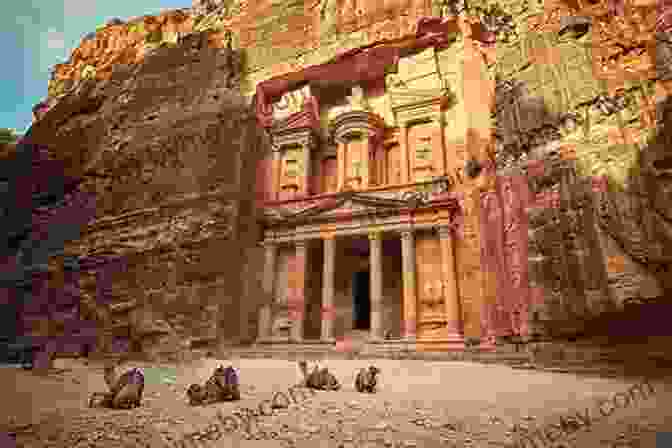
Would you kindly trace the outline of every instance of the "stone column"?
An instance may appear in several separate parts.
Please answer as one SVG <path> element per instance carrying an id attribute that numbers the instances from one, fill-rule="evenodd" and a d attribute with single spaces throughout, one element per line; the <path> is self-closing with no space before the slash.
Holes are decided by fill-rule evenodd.
<path id="1" fill-rule="evenodd" d="M 369 233 L 370 249 L 370 292 L 371 314 L 370 320 L 371 326 L 371 331 L 370 338 L 373 340 L 382 340 L 383 336 L 382 325 L 382 257 L 382 242 L 380 232 Z"/>
<path id="2" fill-rule="evenodd" d="M 322 307 L 321 340 L 324 342 L 334 342 L 334 320 L 335 316 L 334 303 L 334 287 L 335 265 L 335 239 L 332 235 L 323 239 L 324 245 L 323 287 L 322 294 Z"/>
<path id="3" fill-rule="evenodd" d="M 337 191 L 343 190 L 345 179 L 345 167 L 346 147 L 343 142 L 338 142 L 337 145 Z"/>
<path id="4" fill-rule="evenodd" d="M 371 172 L 370 147 L 369 145 L 370 141 L 370 137 L 365 133 L 363 137 L 363 141 L 360 145 L 360 155 L 362 163 L 361 182 L 361 188 L 364 189 L 368 188 L 369 184 L 369 179 Z"/>
<path id="5" fill-rule="evenodd" d="M 306 196 L 312 194 L 310 182 L 312 173 L 312 163 L 311 152 L 312 148 L 310 143 L 305 143 L 302 148 L 303 162 L 303 183 L 301 193 Z"/>
<path id="6" fill-rule="evenodd" d="M 409 162 L 408 139 L 408 127 L 404 124 L 401 128 L 400 136 L 399 140 L 401 152 L 400 156 L 401 160 L 401 183 L 404 184 L 410 182 Z"/>
<path id="7" fill-rule="evenodd" d="M 415 253 L 414 236 L 412 230 L 401 231 L 402 243 L 402 258 L 403 280 L 403 321 L 404 337 L 408 340 L 415 341 L 417 326 L 417 307 L 415 257 Z"/>
<path id="8" fill-rule="evenodd" d="M 441 252 L 443 285 L 443 293 L 445 304 L 445 311 L 447 323 L 447 333 L 449 348 L 464 349 L 464 342 L 463 331 L 461 323 L 461 317 L 456 274 L 455 253 L 452 233 L 452 229 L 449 225 L 439 226 L 440 248 Z"/>
<path id="9" fill-rule="evenodd" d="M 258 332 L 258 340 L 262 341 L 270 339 L 272 326 L 272 305 L 274 298 L 274 291 L 276 275 L 277 245 L 269 242 L 264 244 L 265 252 L 265 262 L 263 282 L 264 304 L 260 310 Z"/>
<path id="10" fill-rule="evenodd" d="M 270 195 L 272 200 L 278 200 L 280 197 L 280 191 L 281 169 L 281 152 L 278 150 L 273 150 L 272 155 L 272 190 Z"/>
<path id="11" fill-rule="evenodd" d="M 308 241 L 296 241 L 296 257 L 295 272 L 291 274 L 295 276 L 295 287 L 290 298 L 290 318 L 292 319 L 291 340 L 295 342 L 299 342 L 303 340 L 303 335 L 305 311 L 305 300 L 307 273 L 306 271 L 308 267 L 307 262 Z"/>

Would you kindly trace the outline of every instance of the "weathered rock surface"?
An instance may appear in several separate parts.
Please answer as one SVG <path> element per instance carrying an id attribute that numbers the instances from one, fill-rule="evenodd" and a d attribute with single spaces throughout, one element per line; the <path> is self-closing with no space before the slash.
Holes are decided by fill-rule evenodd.
<path id="1" fill-rule="evenodd" d="M 255 275 L 241 275 L 258 256 L 254 245 L 257 239 L 252 196 L 257 158 L 261 155 L 264 140 L 243 100 L 228 87 L 236 82 L 238 54 L 202 46 L 202 35 L 195 35 L 174 47 L 162 48 L 136 66 L 120 68 L 106 81 L 87 81 L 56 104 L 31 128 L 30 141 L 43 145 L 69 168 L 65 174 L 82 181 L 75 195 L 86 200 L 75 201 L 80 206 L 59 214 L 82 232 L 66 244 L 64 255 L 77 257 L 79 266 L 67 275 L 74 289 L 79 288 L 81 308 L 89 308 L 103 327 L 100 348 L 112 351 L 115 340 L 121 344 L 120 350 L 141 350 L 147 354 L 174 353 L 192 344 L 250 339 L 255 333 Z M 251 299 L 239 300 L 245 290 Z M 243 285 L 243 278 L 251 279 L 252 285 Z"/>
<path id="2" fill-rule="evenodd" d="M 583 9 L 567 2 L 554 4 L 531 18 L 516 43 L 499 47 L 493 71 L 497 76 L 495 125 L 497 145 L 498 184 L 493 198 L 485 208 L 494 212 L 488 223 L 493 233 L 502 232 L 501 241 L 489 247 L 504 254 L 499 270 L 501 288 L 507 288 L 507 278 L 529 285 L 529 307 L 500 302 L 492 309 L 492 327 L 506 328 L 513 317 L 502 309 L 520 310 L 518 331 L 552 337 L 613 331 L 617 326 L 594 325 L 597 315 L 615 320 L 619 311 L 633 317 L 633 311 L 624 307 L 635 298 L 644 304 L 669 296 L 669 255 L 672 249 L 667 155 L 663 149 L 670 135 L 664 115 L 669 108 L 664 72 L 654 70 L 657 49 L 653 31 L 664 31 L 656 22 L 655 5 L 643 5 L 614 15 L 609 13 L 619 2 L 602 2 Z M 519 208 L 514 197 L 523 204 L 527 215 L 519 220 L 506 217 Z M 509 13 L 529 7 L 525 1 L 508 4 Z M 630 329 L 630 334 L 661 331 L 649 328 Z M 517 253 L 529 260 L 520 267 L 513 256 Z M 566 20 L 570 17 L 588 17 L 581 23 Z M 505 218 L 498 218 L 495 211 L 500 207 Z M 526 248 L 516 249 L 517 240 Z M 630 319 L 641 326 L 645 321 Z M 665 42 L 658 44 L 659 55 Z M 523 237 L 516 236 L 521 228 Z"/>

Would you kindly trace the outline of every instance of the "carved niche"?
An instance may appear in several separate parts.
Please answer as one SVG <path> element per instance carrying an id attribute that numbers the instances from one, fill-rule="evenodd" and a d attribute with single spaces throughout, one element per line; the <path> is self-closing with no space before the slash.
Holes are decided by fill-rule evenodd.
<path id="1" fill-rule="evenodd" d="M 441 126 L 438 120 L 434 119 L 411 124 L 407 132 L 407 139 L 410 157 L 411 179 L 409 180 L 416 182 L 429 181 L 435 176 L 440 174 L 441 168 L 439 164 L 441 153 Z"/>
<path id="2" fill-rule="evenodd" d="M 352 110 L 341 114 L 333 120 L 330 126 L 330 132 L 337 145 L 339 172 L 338 189 L 349 188 L 356 189 L 367 188 L 371 183 L 374 163 L 373 158 L 378 145 L 382 143 L 382 136 L 384 129 L 384 123 L 382 118 L 366 110 Z"/>
<path id="3" fill-rule="evenodd" d="M 310 183 L 312 168 L 312 153 L 317 145 L 317 138 L 312 128 L 302 128 L 298 129 L 290 129 L 272 134 L 274 150 L 278 152 L 280 156 L 279 176 L 280 200 L 290 199 L 299 194 L 308 195 L 312 193 Z"/>

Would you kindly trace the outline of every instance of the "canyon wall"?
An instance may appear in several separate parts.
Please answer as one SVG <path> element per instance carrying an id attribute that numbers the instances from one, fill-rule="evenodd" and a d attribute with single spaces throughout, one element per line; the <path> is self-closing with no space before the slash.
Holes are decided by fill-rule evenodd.
<path id="1" fill-rule="evenodd" d="M 64 177 L 79 179 L 73 207 L 57 209 L 58 218 L 45 219 L 41 230 L 46 237 L 67 223 L 80 232 L 67 238 L 60 257 L 50 257 L 51 273 L 42 272 L 53 293 L 68 283 L 79 297 L 79 311 L 72 317 L 71 328 L 87 313 L 97 329 L 96 346 L 103 351 L 125 350 L 140 351 L 151 357 L 174 354 L 183 348 L 249 341 L 256 335 L 256 302 L 261 299 L 256 280 L 259 253 L 255 246 L 258 237 L 253 200 L 256 165 L 266 143 L 251 111 L 232 86 L 239 82 L 240 54 L 207 46 L 207 34 L 195 33 L 174 46 L 160 48 L 136 65 L 117 65 L 108 79 L 86 80 L 63 97 L 34 124 L 27 137 L 32 144 L 40 145 L 64 163 Z M 36 335 L 60 330 L 40 329 L 40 306 L 35 298 L 24 316 L 27 333 Z M 76 266 L 64 266 L 63 258 L 75 261 Z"/>

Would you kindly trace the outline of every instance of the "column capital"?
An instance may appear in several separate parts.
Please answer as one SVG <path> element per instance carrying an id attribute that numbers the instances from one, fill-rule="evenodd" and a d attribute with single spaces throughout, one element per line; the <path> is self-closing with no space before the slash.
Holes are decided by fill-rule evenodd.
<path id="1" fill-rule="evenodd" d="M 412 239 L 414 235 L 414 230 L 412 229 L 401 229 L 403 230 L 399 230 L 399 232 L 401 236 L 402 239 L 407 240 L 412 240 Z"/>
<path id="2" fill-rule="evenodd" d="M 376 232 L 372 232 L 368 233 L 368 239 L 372 241 L 376 240 L 380 240 L 382 235 L 382 232 L 378 231 L 374 231 Z"/>
<path id="3" fill-rule="evenodd" d="M 268 250 L 271 249 L 277 249 L 278 245 L 279 244 L 275 241 L 271 240 L 265 240 L 260 243 L 260 245 L 263 247 Z"/>
<path id="4" fill-rule="evenodd" d="M 436 227 L 436 229 L 440 238 L 440 239 L 444 239 L 451 238 L 454 226 L 451 222 L 451 224 L 443 224 Z"/>

